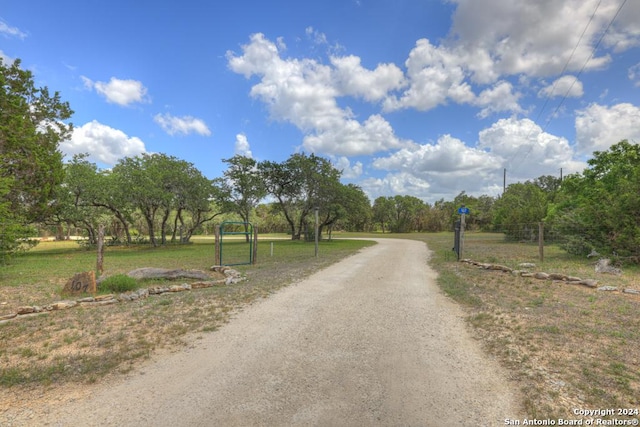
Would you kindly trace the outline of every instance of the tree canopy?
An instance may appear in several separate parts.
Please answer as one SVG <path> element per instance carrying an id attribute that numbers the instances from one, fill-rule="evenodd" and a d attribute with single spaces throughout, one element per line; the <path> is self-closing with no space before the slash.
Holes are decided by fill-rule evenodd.
<path id="1" fill-rule="evenodd" d="M 70 136 L 72 125 L 63 123 L 73 115 L 69 104 L 62 101 L 58 91 L 51 95 L 47 87 L 36 88 L 30 71 L 20 69 L 20 60 L 6 66 L 0 57 L 0 176 L 7 190 L 3 196 L 3 201 L 9 203 L 10 209 L 15 219 L 27 223 L 42 220 L 52 213 L 50 203 L 57 188 L 64 178 L 62 155 L 58 148 L 60 142 Z"/>
<path id="2" fill-rule="evenodd" d="M 58 148 L 61 141 L 69 137 L 73 125 L 64 123 L 73 115 L 68 103 L 62 101 L 59 92 L 51 94 L 47 87 L 36 88 L 31 71 L 21 69 L 19 60 L 6 65 L 0 56 L 0 226 L 3 230 L 0 234 L 0 249 L 4 252 L 11 252 L 18 246 L 14 243 L 25 233 L 28 224 L 46 219 L 53 214 L 52 200 L 64 177 L 62 155 Z"/>
<path id="3" fill-rule="evenodd" d="M 557 201 L 552 208 L 552 217 L 560 233 L 566 237 L 566 249 L 573 253 L 584 254 L 594 249 L 602 253 L 616 253 L 622 256 L 640 257 L 640 146 L 624 140 L 612 146 L 608 151 L 596 151 L 593 158 L 588 161 L 588 167 L 580 174 L 571 175 L 564 180 Z"/>

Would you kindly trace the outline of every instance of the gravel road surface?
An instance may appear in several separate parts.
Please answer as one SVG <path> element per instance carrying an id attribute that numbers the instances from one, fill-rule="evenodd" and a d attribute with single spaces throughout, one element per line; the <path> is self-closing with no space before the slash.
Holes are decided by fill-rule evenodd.
<path id="1" fill-rule="evenodd" d="M 101 387 L 91 398 L 66 404 L 48 413 L 46 424 L 52 426 L 458 426 L 503 426 L 505 418 L 520 419 L 514 384 L 509 383 L 502 368 L 481 351 L 479 344 L 468 333 L 460 309 L 440 292 L 435 283 L 435 274 L 427 265 L 429 253 L 424 243 L 405 240 L 380 239 L 377 244 L 265 299 L 237 314 L 229 324 L 197 341 L 191 349 L 155 358 L 127 378 Z"/>

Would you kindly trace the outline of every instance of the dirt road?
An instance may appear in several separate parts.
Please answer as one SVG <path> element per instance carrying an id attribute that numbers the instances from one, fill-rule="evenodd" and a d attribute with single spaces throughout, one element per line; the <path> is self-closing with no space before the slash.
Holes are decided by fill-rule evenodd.
<path id="1" fill-rule="evenodd" d="M 89 400 L 77 401 L 53 411 L 42 424 L 58 426 L 455 426 L 502 426 L 506 418 L 519 418 L 512 385 L 505 378 L 505 373 L 479 349 L 479 344 L 469 336 L 458 308 L 438 291 L 433 271 L 427 266 L 428 250 L 422 242 L 381 239 L 378 244 L 266 299 L 246 309 L 218 331 L 207 335 L 189 350 L 157 358 L 122 382 L 104 387 Z"/>

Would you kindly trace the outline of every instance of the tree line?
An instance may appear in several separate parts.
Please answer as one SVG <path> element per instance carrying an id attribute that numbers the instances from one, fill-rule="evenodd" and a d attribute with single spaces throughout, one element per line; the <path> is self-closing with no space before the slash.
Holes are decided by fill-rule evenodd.
<path id="1" fill-rule="evenodd" d="M 99 170 L 96 164 L 89 161 L 87 154 L 77 155 L 64 166 L 64 179 L 51 202 L 55 207 L 47 224 L 58 227 L 58 237 L 63 238 L 63 230 L 68 226 L 84 229 L 90 243 L 95 242 L 99 223 L 105 225 L 111 235 L 121 243 L 132 244 L 142 233 L 154 247 L 171 242 L 188 242 L 193 234 L 203 232 L 205 224 L 222 215 L 233 215 L 245 223 L 259 218 L 258 212 L 278 216 L 280 231 L 284 223 L 294 241 L 303 238 L 309 227 L 310 217 L 318 209 L 320 232 L 337 224 L 363 230 L 369 205 L 368 198 L 358 186 L 340 183 L 340 172 L 326 159 L 312 154 L 296 153 L 283 162 L 257 161 L 244 155 L 222 160 L 228 165 L 222 177 L 209 180 L 190 162 L 160 153 L 122 158 L 111 170 Z M 265 198 L 273 198 L 273 202 L 260 206 Z M 364 220 L 358 218 L 359 213 L 366 215 Z"/>
<path id="2" fill-rule="evenodd" d="M 451 201 L 440 200 L 430 204 L 410 195 L 380 196 L 372 202 L 359 186 L 340 182 L 341 174 L 328 159 L 313 154 L 297 153 L 282 162 L 262 161 L 238 155 L 224 160 L 227 167 L 220 178 L 208 179 L 191 163 L 162 153 L 125 157 L 109 170 L 101 170 L 84 155 L 75 155 L 66 165 L 59 150 L 59 143 L 70 137 L 73 126 L 67 123 L 73 113 L 68 103 L 62 101 L 59 93 L 35 87 L 31 72 L 20 69 L 20 60 L 5 65 L 0 57 L 0 253 L 11 253 L 23 246 L 36 225 L 55 228 L 57 236 L 63 239 L 71 228 L 83 230 L 90 243 L 96 240 L 98 227 L 104 224 L 115 243 L 131 244 L 145 238 L 154 246 L 175 242 L 188 242 L 194 234 L 210 231 L 212 222 L 225 218 L 238 218 L 244 222 L 253 221 L 262 231 L 287 231 L 293 240 L 307 238 L 318 213 L 320 234 L 337 230 L 395 232 L 435 232 L 452 230 L 458 207 L 468 207 L 467 230 L 503 232 L 507 239 L 521 239 L 524 233 L 535 234 L 533 224 L 542 221 L 553 227 L 568 252 L 580 254 L 595 250 L 640 259 L 640 147 L 625 140 L 602 152 L 595 152 L 584 171 L 561 179 L 544 175 L 531 181 L 511 184 L 501 196 L 471 196 L 462 191 Z"/>

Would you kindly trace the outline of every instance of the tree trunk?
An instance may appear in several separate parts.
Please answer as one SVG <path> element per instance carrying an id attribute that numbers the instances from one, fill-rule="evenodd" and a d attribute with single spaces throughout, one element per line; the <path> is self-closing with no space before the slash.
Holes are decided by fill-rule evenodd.
<path id="1" fill-rule="evenodd" d="M 164 245 L 167 243 L 166 234 L 166 226 L 170 214 L 170 210 L 166 209 L 163 214 L 161 224 L 161 244 Z"/>
<path id="2" fill-rule="evenodd" d="M 174 224 L 171 238 L 171 242 L 174 243 L 176 239 L 176 235 L 178 227 L 178 221 L 180 217 L 181 213 L 181 207 L 176 213 L 174 220 Z M 181 238 L 180 244 L 181 243 L 183 243 Z"/>
<path id="3" fill-rule="evenodd" d="M 156 247 L 158 246 L 157 243 L 155 236 L 154 217 L 153 213 L 147 212 L 144 215 L 147 223 L 150 241 L 153 246 Z"/>
<path id="4" fill-rule="evenodd" d="M 104 236 L 105 226 L 102 224 L 100 224 L 98 229 L 97 246 L 97 256 L 96 269 L 98 276 L 102 275 L 103 271 L 104 249 Z"/>
<path id="5" fill-rule="evenodd" d="M 121 223 L 125 233 L 127 246 L 128 245 L 132 244 L 132 240 L 128 224 L 126 220 L 123 215 L 119 212 L 116 212 L 116 216 Z"/>

